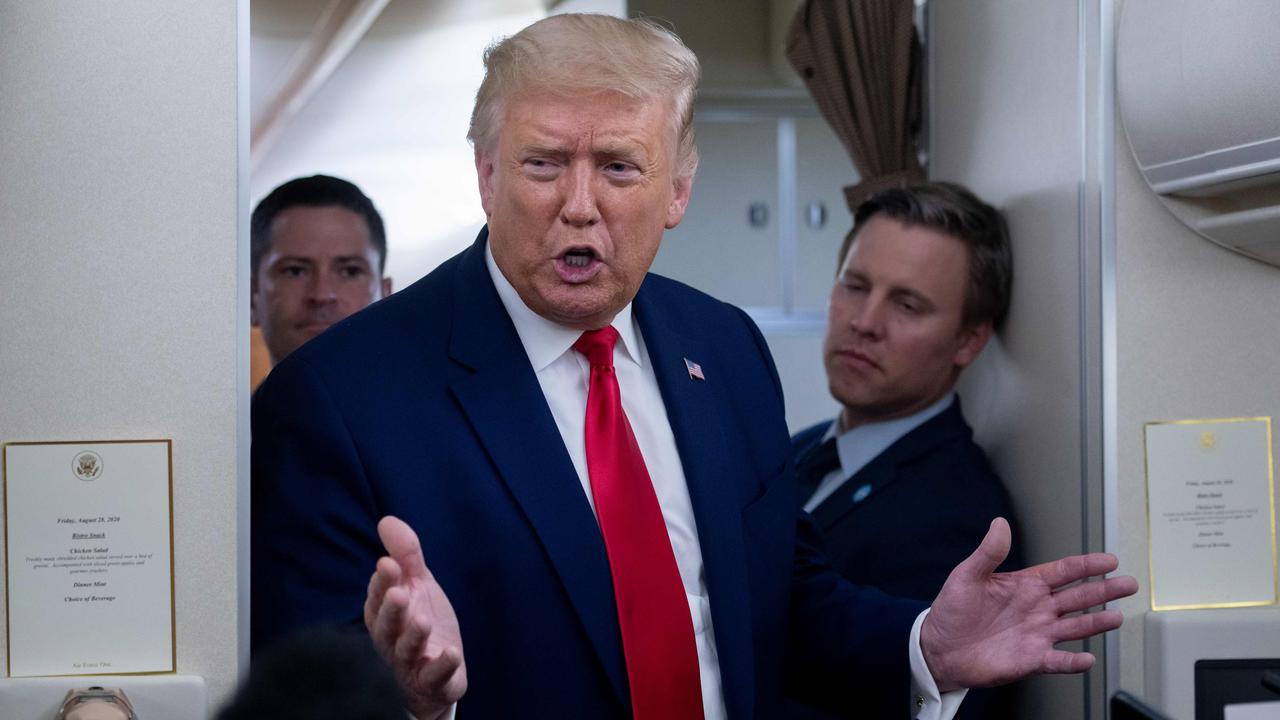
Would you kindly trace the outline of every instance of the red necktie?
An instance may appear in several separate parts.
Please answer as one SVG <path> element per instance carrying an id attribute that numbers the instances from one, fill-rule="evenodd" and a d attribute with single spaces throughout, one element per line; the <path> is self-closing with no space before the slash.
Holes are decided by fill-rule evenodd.
<path id="1" fill-rule="evenodd" d="M 613 350 L 619 334 L 610 326 L 585 333 L 572 347 L 587 358 L 591 367 L 585 426 L 586 453 L 589 478 L 611 570 L 635 720 L 678 720 L 703 718 L 699 666 L 690 611 L 659 504 L 633 432 L 623 409 L 613 365 Z"/>

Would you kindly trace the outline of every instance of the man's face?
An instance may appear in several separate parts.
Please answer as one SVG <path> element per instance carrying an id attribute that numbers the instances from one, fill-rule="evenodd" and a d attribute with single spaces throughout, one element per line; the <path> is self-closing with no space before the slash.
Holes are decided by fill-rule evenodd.
<path id="1" fill-rule="evenodd" d="M 831 295 L 828 329 L 824 344 L 824 358 L 831 394 L 844 406 L 842 418 L 845 429 L 866 423 L 906 416 L 927 407 L 950 391 L 960 371 L 977 357 L 992 331 L 990 322 L 964 328 L 962 317 L 969 267 L 968 250 L 961 240 L 929 228 L 908 225 L 887 216 L 873 216 L 856 235 Z"/>
<path id="2" fill-rule="evenodd" d="M 527 306 L 545 318 L 576 329 L 595 329 L 607 325 L 636 293 L 656 253 L 664 230 L 675 227 L 683 217 L 693 179 L 676 176 L 676 134 L 670 123 L 667 102 L 638 101 L 607 92 L 575 98 L 544 94 L 523 95 L 509 102 L 495 148 L 475 151 L 482 203 L 488 219 L 491 249 L 499 268 Z"/>
<path id="3" fill-rule="evenodd" d="M 377 250 L 371 245 L 367 223 L 359 214 L 338 206 L 320 207 L 294 206 L 279 212 L 271 227 L 271 248 L 259 263 L 251 295 L 252 322 L 260 327 L 273 360 L 277 362 L 336 322 L 369 305 L 390 292 L 390 281 L 379 277 Z"/>

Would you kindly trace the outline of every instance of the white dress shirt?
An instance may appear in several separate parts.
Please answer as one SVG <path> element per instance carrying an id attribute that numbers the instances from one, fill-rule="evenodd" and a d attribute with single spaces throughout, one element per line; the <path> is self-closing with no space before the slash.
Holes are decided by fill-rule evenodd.
<path id="1" fill-rule="evenodd" d="M 652 365 L 628 303 L 611 323 L 620 335 L 614 354 L 615 371 L 624 408 L 642 454 L 661 509 L 690 608 L 699 661 L 705 720 L 727 719 L 699 539 L 685 475 Z M 594 501 L 586 464 L 585 419 L 590 368 L 585 358 L 571 348 L 582 333 L 543 318 L 527 307 L 496 265 L 490 250 L 486 245 L 486 263 L 497 292 L 521 340 L 587 498 L 594 511 Z M 913 711 L 919 720 L 949 720 L 955 709 L 945 714 L 935 685 L 925 665 L 918 641 L 923 612 L 916 622 L 911 638 Z"/>

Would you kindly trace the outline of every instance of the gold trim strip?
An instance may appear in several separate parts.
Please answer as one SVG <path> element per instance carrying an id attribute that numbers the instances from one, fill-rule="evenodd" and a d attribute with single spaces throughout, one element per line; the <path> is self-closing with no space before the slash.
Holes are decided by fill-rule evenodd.
<path id="1" fill-rule="evenodd" d="M 95 440 L 73 441 L 11 441 L 3 443 L 4 447 L 13 446 L 48 445 L 76 445 L 99 444 L 138 444 L 161 443 L 172 443 L 172 439 L 168 438 L 146 438 L 148 439 L 126 440 Z"/>
<path id="2" fill-rule="evenodd" d="M 171 666 L 168 673 L 177 673 L 177 657 L 176 594 L 176 573 L 175 550 L 176 540 L 174 522 L 174 497 L 173 446 L 172 439 L 165 439 L 167 447 L 169 487 L 168 492 L 169 522 L 170 598 L 171 624 Z"/>
<path id="3" fill-rule="evenodd" d="M 1257 416 L 1255 417 L 1215 418 L 1194 419 L 1155 421 L 1149 421 L 1144 423 L 1144 427 L 1154 425 L 1182 425 L 1205 424 L 1216 424 L 1250 422 L 1263 422 L 1270 428 L 1271 416 Z"/>
<path id="4" fill-rule="evenodd" d="M 9 675 L 8 677 L 14 679 L 37 678 L 67 678 L 90 677 L 116 676 L 123 677 L 155 676 L 176 674 L 174 671 L 146 671 L 124 672 L 98 673 L 67 674 L 47 675 Z"/>
<path id="5" fill-rule="evenodd" d="M 4 566 L 6 643 L 5 652 L 5 673 L 6 677 L 12 677 L 10 648 L 12 635 L 10 621 L 10 613 L 9 590 L 10 586 L 8 557 L 10 548 L 8 532 L 9 524 L 9 517 L 7 503 L 7 451 L 10 443 L 5 443 L 0 450 L 0 481 L 3 481 L 4 525 Z"/>
<path id="6" fill-rule="evenodd" d="M 1270 600 L 1264 600 L 1260 601 L 1246 601 L 1211 604 L 1193 604 L 1153 606 L 1151 610 L 1160 612 L 1167 611 L 1211 609 L 1225 609 L 1234 608 L 1257 607 L 1274 605 L 1276 601 Z"/>

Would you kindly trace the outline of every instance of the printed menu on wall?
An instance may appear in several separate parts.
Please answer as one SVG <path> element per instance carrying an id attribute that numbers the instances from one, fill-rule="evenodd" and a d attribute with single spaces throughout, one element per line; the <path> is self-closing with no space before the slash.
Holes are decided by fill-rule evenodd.
<path id="1" fill-rule="evenodd" d="M 171 440 L 145 441 L 11 443 L 4 445 L 5 557 L 9 676 L 13 677 L 171 672 L 175 670 L 172 526 Z"/>
<path id="2" fill-rule="evenodd" d="M 1145 428 L 1152 610 L 1166 610 L 1264 605 L 1277 603 L 1275 526 L 1270 418 L 1254 418 L 1148 423 Z"/>

